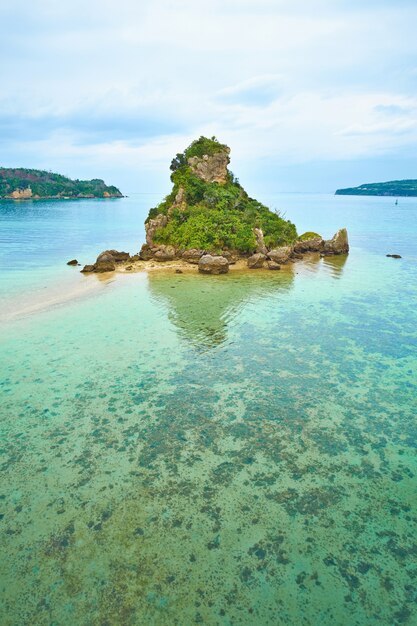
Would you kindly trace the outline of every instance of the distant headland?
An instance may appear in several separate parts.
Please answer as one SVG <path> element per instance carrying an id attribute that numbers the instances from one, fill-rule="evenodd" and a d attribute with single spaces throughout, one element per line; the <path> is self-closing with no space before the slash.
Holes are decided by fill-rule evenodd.
<path id="1" fill-rule="evenodd" d="M 337 195 L 354 195 L 377 196 L 384 196 L 413 197 L 417 196 L 417 180 L 413 179 L 407 179 L 405 180 L 401 180 L 378 183 L 370 183 L 351 188 L 339 189 L 334 193 Z"/>
<path id="2" fill-rule="evenodd" d="M 205 274 L 222 274 L 229 271 L 229 266 L 275 270 L 308 252 L 319 253 L 323 255 L 346 254 L 349 249 L 346 229 L 341 229 L 331 240 L 325 240 L 316 233 L 312 232 L 299 236 L 295 226 L 277 211 L 272 211 L 260 202 L 250 197 L 234 175 L 228 168 L 230 148 L 215 138 L 201 137 L 189 145 L 183 153 L 178 153 L 171 163 L 172 192 L 159 204 L 150 210 L 145 223 L 146 240 L 139 253 L 131 256 L 127 253 L 109 249 L 100 254 L 94 264 L 85 266 L 82 272 L 106 272 L 124 268 L 128 271 L 146 269 L 148 265 L 175 263 L 177 271 L 198 266 L 198 271 Z"/>
<path id="3" fill-rule="evenodd" d="M 79 180 L 72 180 L 62 175 L 42 170 L 19 168 L 0 168 L 0 199 L 26 200 L 31 199 L 70 199 L 93 198 L 118 198 L 123 197 L 119 189 L 114 186 L 107 186 L 102 179 L 95 179 L 87 181 Z"/>

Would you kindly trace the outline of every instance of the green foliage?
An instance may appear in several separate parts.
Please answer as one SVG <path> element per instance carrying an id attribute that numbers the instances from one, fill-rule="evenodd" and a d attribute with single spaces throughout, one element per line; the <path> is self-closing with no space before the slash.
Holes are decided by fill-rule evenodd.
<path id="1" fill-rule="evenodd" d="M 30 187 L 34 196 L 45 197 L 66 197 L 75 198 L 81 196 L 103 197 L 105 191 L 112 196 L 121 196 L 121 192 L 114 186 L 107 186 L 102 179 L 94 179 L 89 181 L 73 180 L 59 174 L 40 170 L 20 168 L 0 168 L 0 197 L 4 197 L 11 194 L 13 191 L 26 189 Z"/>
<path id="2" fill-rule="evenodd" d="M 300 241 L 307 241 L 314 238 L 322 238 L 321 235 L 311 231 L 309 231 L 304 233 L 297 239 Z"/>
<path id="3" fill-rule="evenodd" d="M 187 160 L 192 157 L 196 156 L 201 158 L 205 155 L 211 156 L 216 153 L 228 151 L 228 147 L 224 144 L 221 144 L 214 136 L 210 139 L 202 136 L 197 140 L 193 141 L 187 149 L 185 150 L 184 155 Z"/>
<path id="4" fill-rule="evenodd" d="M 181 154 L 177 154 L 171 165 L 171 179 L 174 184 L 172 192 L 156 207 L 150 210 L 147 221 L 162 213 L 169 216 L 168 224 L 157 231 L 154 237 L 155 243 L 174 245 L 181 249 L 197 248 L 215 252 L 225 249 L 234 250 L 247 255 L 256 249 L 256 240 L 253 230 L 256 226 L 262 229 L 266 245 L 272 247 L 291 243 L 297 239 L 296 227 L 278 213 L 272 212 L 259 202 L 249 197 L 233 174 L 229 171 L 226 183 L 220 184 L 215 182 L 207 183 L 195 174 L 187 164 L 187 160 L 192 156 L 212 155 L 229 149 L 215 138 L 208 139 L 201 137 L 195 141 Z M 175 199 L 181 187 L 184 192 L 184 203 L 175 207 Z"/>

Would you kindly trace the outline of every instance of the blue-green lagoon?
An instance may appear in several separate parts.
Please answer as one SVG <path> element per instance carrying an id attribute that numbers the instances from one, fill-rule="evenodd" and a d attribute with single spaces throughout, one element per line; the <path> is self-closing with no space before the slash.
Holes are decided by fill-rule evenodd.
<path id="1" fill-rule="evenodd" d="M 329 237 L 341 226 L 349 228 L 351 255 L 296 262 L 280 272 L 234 272 L 222 277 L 164 271 L 124 275 L 101 281 L 64 265 L 72 257 L 86 263 L 107 246 L 137 251 L 143 238 L 143 221 L 153 198 L 139 195 L 115 201 L 0 203 L 3 320 L 0 329 L 1 389 L 1 625 L 210 625 L 361 626 L 417 623 L 417 462 L 416 458 L 417 354 L 417 201 L 386 198 L 339 197 L 294 194 L 261 199 L 284 210 L 300 231 L 313 229 Z M 386 258 L 385 253 L 400 253 L 403 259 Z"/>

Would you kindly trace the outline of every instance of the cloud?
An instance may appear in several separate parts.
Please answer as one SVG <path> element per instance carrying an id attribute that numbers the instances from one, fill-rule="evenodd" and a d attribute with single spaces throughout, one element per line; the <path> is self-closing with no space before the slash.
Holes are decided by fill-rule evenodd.
<path id="1" fill-rule="evenodd" d="M 201 4 L 191 0 L 88 0 L 32 0 L 1 0 L 0 13 L 2 26 L 0 79 L 4 88 L 0 104 L 0 161 L 5 164 L 22 164 L 92 168 L 91 161 L 110 172 L 116 161 L 136 178 L 138 172 L 166 166 L 171 156 L 200 134 L 214 134 L 231 145 L 237 169 L 246 169 L 250 160 L 268 161 L 277 165 L 350 160 L 410 150 L 417 148 L 415 88 L 417 45 L 414 30 L 417 8 L 412 2 L 321 0 L 312 3 L 307 0 L 213 0 Z"/>

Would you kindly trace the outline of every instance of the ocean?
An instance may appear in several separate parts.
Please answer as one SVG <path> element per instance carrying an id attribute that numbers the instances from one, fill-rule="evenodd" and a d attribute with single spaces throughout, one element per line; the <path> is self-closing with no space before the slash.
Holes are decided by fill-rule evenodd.
<path id="1" fill-rule="evenodd" d="M 5 626 L 219 625 L 224 626 L 361 626 L 417 623 L 417 425 L 417 199 L 372 198 L 307 194 L 277 194 L 258 198 L 295 223 L 300 233 L 311 229 L 329 239 L 341 226 L 349 229 L 350 256 L 299 261 L 279 272 L 238 272 L 223 276 L 156 272 L 110 277 L 84 276 L 66 261 L 91 262 L 106 247 L 138 252 L 144 239 L 144 218 L 162 194 L 137 194 L 118 200 L 0 202 L 0 371 L 1 487 L 0 623 Z M 401 259 L 386 258 L 387 253 L 401 254 Z"/>

